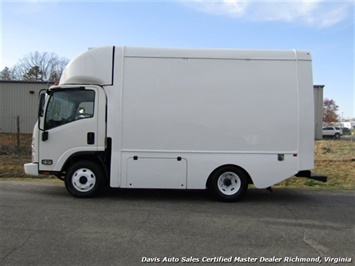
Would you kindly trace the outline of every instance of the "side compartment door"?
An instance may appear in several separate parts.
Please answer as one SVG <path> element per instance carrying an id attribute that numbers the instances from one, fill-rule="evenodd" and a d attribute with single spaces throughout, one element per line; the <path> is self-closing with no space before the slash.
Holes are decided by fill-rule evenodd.
<path id="1" fill-rule="evenodd" d="M 127 159 L 127 187 L 132 188 L 145 188 L 168 189 L 186 189 L 187 175 L 187 159 L 179 157 L 175 158 L 144 157 L 133 156 Z"/>
<path id="2" fill-rule="evenodd" d="M 99 135 L 102 130 L 105 130 L 105 124 L 99 129 L 105 119 L 105 104 L 101 103 L 106 101 L 104 92 L 101 87 L 90 86 L 86 86 L 88 87 L 57 89 L 51 92 L 50 96 L 45 108 L 45 113 L 40 126 L 43 130 L 39 130 L 39 171 L 60 171 L 62 167 L 68 158 L 75 153 L 80 152 L 90 152 L 104 149 L 104 137 Z"/>

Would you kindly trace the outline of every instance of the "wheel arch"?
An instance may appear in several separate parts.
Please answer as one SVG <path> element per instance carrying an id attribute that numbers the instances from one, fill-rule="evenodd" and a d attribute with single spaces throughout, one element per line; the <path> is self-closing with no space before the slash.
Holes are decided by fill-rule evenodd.
<path id="1" fill-rule="evenodd" d="M 68 170 L 73 165 L 78 162 L 83 161 L 90 161 L 96 163 L 102 168 L 104 175 L 105 183 L 107 183 L 109 179 L 109 174 L 107 165 L 104 158 L 105 154 L 104 152 L 79 152 L 71 155 L 66 161 L 63 166 L 61 170 L 61 174 L 64 175 Z"/>
<path id="2" fill-rule="evenodd" d="M 244 168 L 234 164 L 225 164 L 216 168 L 212 171 L 207 179 L 206 183 L 206 187 L 208 188 L 210 187 L 210 183 L 216 171 L 218 171 L 222 168 L 228 167 L 232 167 L 240 170 L 243 171 L 243 172 L 247 178 L 248 182 L 248 184 L 253 184 L 253 182 L 250 175 L 249 174 Z"/>

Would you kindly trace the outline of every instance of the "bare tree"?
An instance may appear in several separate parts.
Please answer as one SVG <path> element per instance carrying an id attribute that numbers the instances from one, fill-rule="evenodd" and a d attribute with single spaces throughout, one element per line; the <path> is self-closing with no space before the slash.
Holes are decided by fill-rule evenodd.
<path id="1" fill-rule="evenodd" d="M 330 124 L 338 121 L 338 116 L 336 112 L 338 111 L 338 107 L 335 102 L 334 100 L 325 98 L 323 102 L 323 122 Z"/>
<path id="2" fill-rule="evenodd" d="M 13 80 L 15 79 L 13 70 L 8 68 L 9 67 L 5 67 L 0 73 L 0 80 Z"/>
<path id="3" fill-rule="evenodd" d="M 66 65 L 68 64 L 69 60 L 65 58 L 60 58 L 54 53 L 41 52 L 35 51 L 37 52 L 32 52 L 25 56 L 15 65 L 13 70 L 14 76 L 16 80 L 44 81 L 58 81 Z"/>
<path id="4" fill-rule="evenodd" d="M 34 66 L 26 72 L 23 76 L 23 80 L 30 81 L 43 81 L 43 73 L 39 68 L 38 66 Z"/>

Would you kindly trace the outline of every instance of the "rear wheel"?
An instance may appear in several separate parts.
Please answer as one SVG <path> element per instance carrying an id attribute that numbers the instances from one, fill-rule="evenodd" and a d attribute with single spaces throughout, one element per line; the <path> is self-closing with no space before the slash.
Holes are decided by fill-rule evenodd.
<path id="1" fill-rule="evenodd" d="M 82 198 L 95 196 L 99 192 L 103 185 L 104 175 L 101 167 L 97 163 L 90 161 L 82 161 L 76 163 L 71 166 L 67 173 L 65 177 L 65 184 L 66 188 L 71 195 Z"/>
<path id="2" fill-rule="evenodd" d="M 248 180 L 246 175 L 244 171 L 236 167 L 230 166 L 225 166 L 213 172 L 210 178 L 210 183 L 209 188 L 214 195 L 220 200 L 229 202 L 238 200 L 246 191 L 248 186 Z"/>

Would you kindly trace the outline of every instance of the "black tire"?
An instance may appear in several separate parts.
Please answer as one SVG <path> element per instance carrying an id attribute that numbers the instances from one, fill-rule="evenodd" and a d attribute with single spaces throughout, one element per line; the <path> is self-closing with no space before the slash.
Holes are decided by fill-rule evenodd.
<path id="1" fill-rule="evenodd" d="M 84 198 L 92 197 L 96 196 L 103 186 L 104 182 L 104 174 L 102 169 L 97 163 L 90 161 L 81 161 L 72 165 L 66 174 L 65 179 L 65 185 L 68 192 L 75 197 Z"/>
<path id="2" fill-rule="evenodd" d="M 340 134 L 338 133 L 337 132 L 334 136 L 335 139 L 339 139 L 340 138 Z"/>
<path id="3" fill-rule="evenodd" d="M 209 189 L 216 198 L 222 201 L 228 202 L 232 202 L 240 199 L 247 190 L 248 186 L 248 179 L 246 173 L 242 170 L 236 167 L 232 166 L 226 166 L 216 170 L 211 174 L 209 182 Z"/>

